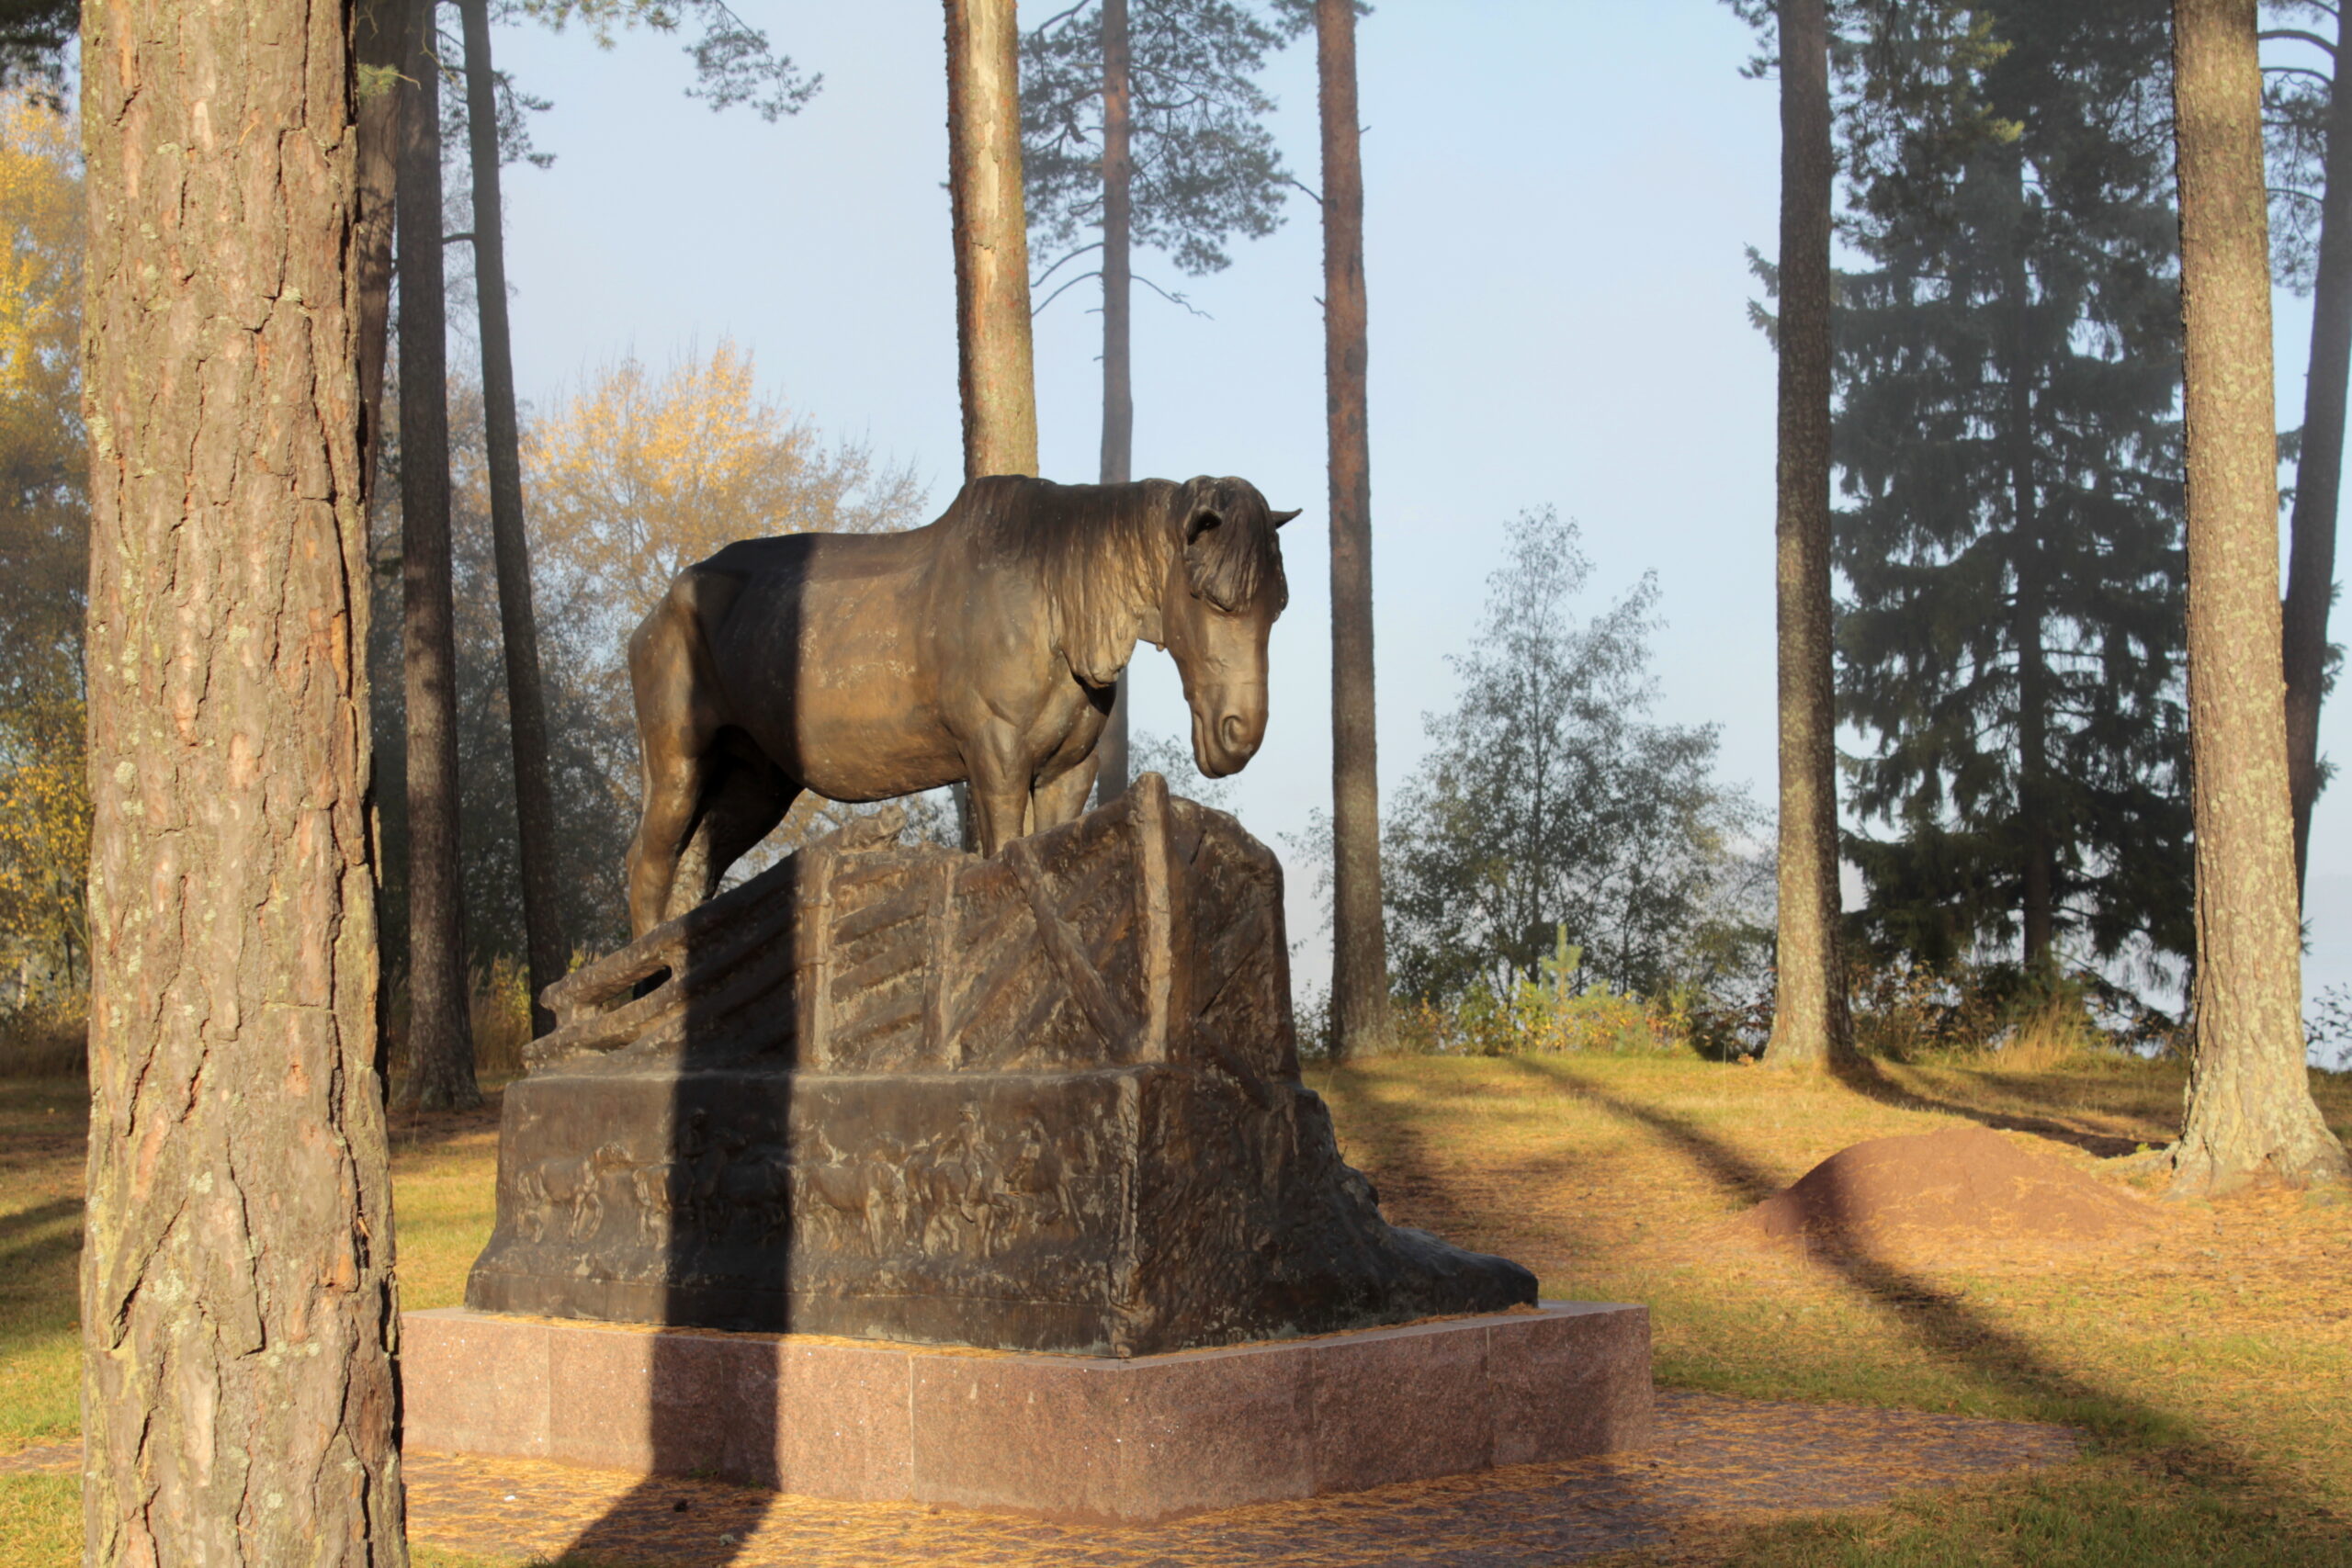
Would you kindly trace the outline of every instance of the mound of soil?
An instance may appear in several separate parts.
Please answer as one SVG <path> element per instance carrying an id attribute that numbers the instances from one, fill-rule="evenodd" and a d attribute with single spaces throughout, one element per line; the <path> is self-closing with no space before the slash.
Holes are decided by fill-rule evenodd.
<path id="1" fill-rule="evenodd" d="M 1736 1228 L 1758 1240 L 1798 1241 L 1819 1247 L 1915 1250 L 1939 1241 L 2020 1243 L 2065 1247 L 2143 1238 L 2155 1229 L 2149 1204 L 2048 1155 L 2035 1152 L 1988 1128 L 1971 1126 L 1925 1134 L 1883 1137 L 1854 1145 L 1824 1161 L 1790 1188 L 1758 1204 L 1735 1222 Z"/>

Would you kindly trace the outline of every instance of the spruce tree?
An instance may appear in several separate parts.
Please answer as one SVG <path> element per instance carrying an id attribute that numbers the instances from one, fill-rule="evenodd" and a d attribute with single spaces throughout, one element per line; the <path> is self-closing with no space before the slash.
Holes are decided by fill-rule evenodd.
<path id="1" fill-rule="evenodd" d="M 2064 941 L 2087 955 L 2188 952 L 2192 943 L 2183 652 L 2178 286 L 2170 182 L 2166 11 L 2162 0 L 2054 0 L 2000 6 L 1857 5 L 1841 130 L 1852 197 L 1845 237 L 1875 265 L 1845 279 L 1838 332 L 1836 451 L 1846 503 L 1838 520 L 1837 562 L 1853 592 L 1840 625 L 1840 710 L 1873 741 L 1854 770 L 1854 807 L 1896 832 L 1849 843 L 1871 890 L 1866 924 L 1879 945 L 1934 963 L 2014 941 L 2029 971 L 2047 971 Z"/>

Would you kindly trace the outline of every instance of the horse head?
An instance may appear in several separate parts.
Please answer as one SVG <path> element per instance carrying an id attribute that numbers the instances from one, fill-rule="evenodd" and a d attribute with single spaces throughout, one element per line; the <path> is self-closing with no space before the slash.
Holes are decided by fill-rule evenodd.
<path id="1" fill-rule="evenodd" d="M 1276 530 L 1298 512 L 1272 512 L 1255 487 L 1238 478 L 1203 478 L 1187 482 L 1179 494 L 1180 536 L 1160 599 L 1157 637 L 1177 662 L 1192 715 L 1193 754 L 1202 774 L 1215 779 L 1236 773 L 1250 760 L 1262 741 L 1268 716 L 1268 639 L 1271 627 L 1287 604 L 1287 589 Z"/>

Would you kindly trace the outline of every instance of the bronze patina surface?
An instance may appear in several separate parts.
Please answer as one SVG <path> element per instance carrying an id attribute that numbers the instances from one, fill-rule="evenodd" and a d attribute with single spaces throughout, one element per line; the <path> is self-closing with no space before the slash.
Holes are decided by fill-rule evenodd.
<path id="1" fill-rule="evenodd" d="M 560 1028 L 535 1046 L 533 1074 L 505 1091 L 495 1235 L 470 1276 L 467 1303 L 478 1310 L 1127 1357 L 1532 1303 L 1528 1270 L 1384 1222 L 1368 1181 L 1340 1161 L 1325 1106 L 1299 1081 L 1277 861 L 1229 817 L 1171 796 L 1149 773 L 1117 802 L 986 858 L 896 842 L 887 823 L 833 835 L 549 988 Z"/>
<path id="2" fill-rule="evenodd" d="M 837 801 L 872 802 L 968 781 L 978 850 L 991 856 L 1014 839 L 1074 820 L 1089 799 L 1114 682 L 1140 638 L 1167 648 L 1182 675 L 1197 764 L 1211 778 L 1238 771 L 1261 745 L 1267 719 L 1266 641 L 1288 593 L 1275 529 L 1296 513 L 1272 513 L 1253 485 L 1231 477 L 1083 487 L 1001 475 L 970 481 L 937 522 L 905 533 L 867 536 L 807 534 L 738 542 L 682 573 L 631 637 L 628 651 L 645 780 L 641 819 L 628 855 L 630 919 L 636 935 L 707 898 L 728 866 L 771 831 L 803 789 Z"/>

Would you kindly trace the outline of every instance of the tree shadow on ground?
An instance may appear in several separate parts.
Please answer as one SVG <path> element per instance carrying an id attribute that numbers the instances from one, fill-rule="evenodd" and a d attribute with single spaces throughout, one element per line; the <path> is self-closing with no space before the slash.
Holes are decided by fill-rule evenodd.
<path id="1" fill-rule="evenodd" d="M 2050 1117 L 1998 1111 L 1894 1081 L 1871 1057 L 1857 1055 L 1832 1059 L 1831 1072 L 1839 1083 L 1866 1098 L 1897 1109 L 1933 1111 L 1966 1119 L 1994 1130 L 2019 1132 L 2079 1148 L 2099 1159 L 2132 1156 L 2143 1148 L 2143 1140 L 2081 1128 Z M 2035 1097 L 2020 1084 L 2021 1098 Z"/>
<path id="2" fill-rule="evenodd" d="M 84 1206 L 81 1201 L 60 1199 L 0 1219 L 0 1272 L 18 1280 L 35 1271 L 67 1262 L 78 1254 L 83 1244 L 79 1223 L 65 1227 L 60 1222 L 80 1219 Z"/>
<path id="3" fill-rule="evenodd" d="M 2087 1426 L 2098 1436 L 2120 1446 L 2161 1451 L 2167 1469 L 2238 1489 L 2267 1489 L 2277 1497 L 2301 1495 L 2296 1482 L 2243 1453 L 2181 1429 L 2178 1420 L 2049 1359 L 2022 1337 L 2000 1325 L 1960 1294 L 1924 1274 L 1851 1244 L 1837 1252 L 1813 1255 L 1808 1260 L 1864 1301 L 1886 1312 L 1926 1350 L 1989 1387 L 2030 1400 L 2043 1418 Z M 1517 1070 L 1552 1085 L 1564 1086 L 1611 1115 L 1648 1130 L 1726 1190 L 1745 1200 L 1778 1190 L 1769 1172 L 1732 1145 L 1675 1114 L 1627 1100 L 1595 1079 L 1555 1062 L 1540 1066 L 1508 1057 Z"/>
<path id="4" fill-rule="evenodd" d="M 1448 1242 L 1475 1250 L 1491 1250 L 1533 1268 L 1536 1260 L 1567 1259 L 1589 1255 L 1603 1245 L 1596 1233 L 1560 1224 L 1552 1214 L 1537 1231 L 1523 1213 L 1498 1214 L 1463 1199 L 1433 1150 L 1431 1140 L 1406 1106 L 1384 1092 L 1381 1079 L 1369 1076 L 1343 1078 L 1348 1069 L 1337 1066 L 1322 1083 L 1328 1100 L 1335 1091 L 1368 1114 L 1345 1118 L 1343 1153 L 1351 1166 L 1369 1165 L 1383 1218 L 1430 1231 Z M 1580 1164 L 1573 1153 L 1541 1161 L 1523 1161 L 1514 1168 L 1522 1176 L 1555 1174 L 1565 1178 L 1577 1174 Z"/>

